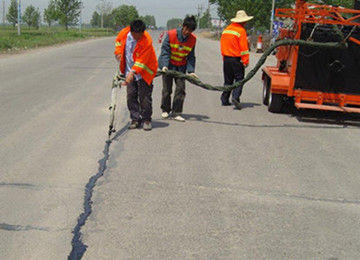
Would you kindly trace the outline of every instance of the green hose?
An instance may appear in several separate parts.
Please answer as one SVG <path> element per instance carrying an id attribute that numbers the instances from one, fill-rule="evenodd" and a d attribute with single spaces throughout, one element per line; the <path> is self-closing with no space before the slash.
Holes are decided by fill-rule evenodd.
<path id="1" fill-rule="evenodd" d="M 184 79 L 195 85 L 203 88 L 208 90 L 221 91 L 230 91 L 238 87 L 243 85 L 252 78 L 265 62 L 267 58 L 273 51 L 276 48 L 283 45 L 297 45 L 308 46 L 317 48 L 321 49 L 326 48 L 339 48 L 346 49 L 349 45 L 345 42 L 330 42 L 324 43 L 308 41 L 300 40 L 284 39 L 286 40 L 280 40 L 275 42 L 275 44 L 266 49 L 266 50 L 261 57 L 255 66 L 245 77 L 245 78 L 239 81 L 232 85 L 222 86 L 213 86 L 209 84 L 204 83 L 198 79 L 193 78 L 189 75 L 173 70 L 169 70 L 165 72 L 161 71 L 158 71 L 158 74 L 165 75 L 170 75 L 176 78 Z"/>

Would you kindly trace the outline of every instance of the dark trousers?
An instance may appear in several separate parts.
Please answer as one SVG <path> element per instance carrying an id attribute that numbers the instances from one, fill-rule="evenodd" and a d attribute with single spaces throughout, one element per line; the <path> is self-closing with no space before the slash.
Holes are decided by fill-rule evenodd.
<path id="1" fill-rule="evenodd" d="M 138 81 L 134 81 L 127 85 L 127 105 L 130 112 L 130 118 L 133 120 L 142 121 L 140 120 L 147 121 L 147 120 L 151 121 L 152 111 L 152 96 L 153 84 L 148 85 L 142 78 Z"/>
<path id="2" fill-rule="evenodd" d="M 163 75 L 162 79 L 163 81 L 162 97 L 161 106 L 162 111 L 167 112 L 169 113 L 171 110 L 174 117 L 181 114 L 183 110 L 183 106 L 185 97 L 186 96 L 185 89 L 185 81 L 184 79 L 174 78 L 173 76 L 167 75 Z M 171 106 L 171 98 L 173 82 L 174 80 L 176 85 L 172 106 L 172 109 Z"/>
<path id="3" fill-rule="evenodd" d="M 235 82 L 237 82 L 243 79 L 245 73 L 245 69 L 241 61 L 240 57 L 232 57 L 224 56 L 223 67 L 224 81 L 224 85 L 233 85 L 235 80 Z M 232 98 L 238 100 L 239 100 L 240 97 L 242 93 L 242 86 L 236 88 L 231 91 L 226 91 L 222 92 L 221 99 L 222 103 L 226 103 L 230 101 L 229 100 L 231 92 L 232 92 Z"/>

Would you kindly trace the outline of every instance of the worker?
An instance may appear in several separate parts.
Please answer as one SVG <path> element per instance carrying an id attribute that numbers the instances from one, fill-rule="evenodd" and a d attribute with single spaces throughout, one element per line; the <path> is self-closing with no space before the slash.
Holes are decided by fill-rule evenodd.
<path id="1" fill-rule="evenodd" d="M 163 42 L 159 59 L 159 68 L 164 72 L 171 70 L 177 71 L 183 73 L 187 73 L 194 78 L 199 78 L 195 73 L 195 52 L 196 36 L 192 33 L 196 28 L 196 21 L 194 16 L 187 16 L 184 20 L 181 28 L 173 29 L 168 31 Z M 162 79 L 163 86 L 162 93 L 161 107 L 162 113 L 162 118 L 168 118 L 171 111 L 173 119 L 181 122 L 185 122 L 185 120 L 182 116 L 184 100 L 186 95 L 185 88 L 185 79 L 175 78 L 171 75 L 163 74 Z M 176 87 L 171 108 L 171 98 L 173 81 L 175 81 Z"/>
<path id="2" fill-rule="evenodd" d="M 249 53 L 247 35 L 245 28 L 246 22 L 254 18 L 252 16 L 248 16 L 244 10 L 237 11 L 236 17 L 231 19 L 231 24 L 225 28 L 222 34 L 220 42 L 221 48 L 221 53 L 223 57 L 223 65 L 224 85 L 233 85 L 235 80 L 236 83 L 244 78 L 245 69 L 249 64 Z M 228 101 L 232 93 L 232 103 L 237 109 L 241 109 L 240 101 L 240 97 L 242 93 L 242 85 L 230 91 L 223 91 L 221 97 L 221 103 L 224 107 L 232 104 Z"/>
<path id="3" fill-rule="evenodd" d="M 120 31 L 116 39 L 115 45 L 116 43 L 114 55 L 120 64 L 120 72 L 126 76 L 125 84 L 127 87 L 127 105 L 130 112 L 131 123 L 128 128 L 133 129 L 140 127 L 143 121 L 143 129 L 148 131 L 152 129 L 151 121 L 152 111 L 152 96 L 153 86 L 152 82 L 156 74 L 158 65 L 154 48 L 152 44 L 152 39 L 149 33 L 145 31 L 145 23 L 141 20 L 133 20 L 131 24 Z"/>

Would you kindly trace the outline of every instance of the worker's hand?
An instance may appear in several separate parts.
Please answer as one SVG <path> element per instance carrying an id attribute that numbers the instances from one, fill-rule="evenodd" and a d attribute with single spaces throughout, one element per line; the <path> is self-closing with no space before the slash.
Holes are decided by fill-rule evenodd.
<path id="1" fill-rule="evenodd" d="M 248 64 L 244 65 L 244 67 L 246 68 L 250 65 Z"/>
<path id="2" fill-rule="evenodd" d="M 135 73 L 132 71 L 130 71 L 127 75 L 125 80 L 123 84 L 124 85 L 130 84 L 134 79 Z"/>
<path id="3" fill-rule="evenodd" d="M 193 72 L 188 74 L 190 75 L 188 76 L 190 76 L 195 79 L 198 79 L 200 77 L 196 76 L 198 75 Z"/>
<path id="4" fill-rule="evenodd" d="M 168 69 L 165 65 L 162 69 L 163 73 L 164 72 L 168 71 Z"/>
<path id="5" fill-rule="evenodd" d="M 120 64 L 121 58 L 121 54 L 119 54 L 115 56 L 115 58 Z"/>

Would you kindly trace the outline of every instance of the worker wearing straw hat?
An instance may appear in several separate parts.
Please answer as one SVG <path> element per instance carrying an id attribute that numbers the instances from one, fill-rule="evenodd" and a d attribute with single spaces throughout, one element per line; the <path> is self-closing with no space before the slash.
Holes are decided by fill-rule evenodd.
<path id="1" fill-rule="evenodd" d="M 247 34 L 245 28 L 244 28 L 247 21 L 253 19 L 253 16 L 248 16 L 244 10 L 241 10 L 236 13 L 236 17 L 231 19 L 231 24 L 225 28 L 222 34 L 220 44 L 221 42 L 221 53 L 223 57 L 223 63 L 224 85 L 233 85 L 235 80 L 236 83 L 244 78 L 245 70 L 249 63 L 249 51 L 248 47 Z M 240 97 L 242 92 L 242 86 L 236 88 L 231 91 L 224 91 L 221 96 L 221 103 L 223 106 L 232 105 L 229 101 L 230 96 L 232 93 L 232 98 L 231 100 L 233 104 L 237 109 L 241 109 L 240 101 Z"/>

